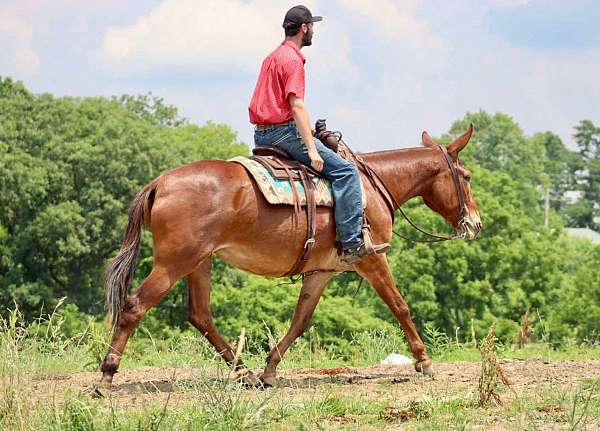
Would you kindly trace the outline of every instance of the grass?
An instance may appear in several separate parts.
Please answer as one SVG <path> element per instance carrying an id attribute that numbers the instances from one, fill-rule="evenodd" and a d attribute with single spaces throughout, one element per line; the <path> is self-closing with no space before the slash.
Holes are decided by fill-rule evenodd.
<path id="1" fill-rule="evenodd" d="M 142 330 L 133 338 L 123 362 L 123 370 L 148 366 L 208 370 L 197 378 L 182 380 L 164 373 L 170 390 L 116 394 L 104 399 L 94 399 L 73 389 L 47 380 L 82 371 L 95 371 L 105 351 L 107 336 L 101 325 L 91 322 L 83 330 L 69 337 L 64 336 L 61 318 L 51 318 L 26 326 L 16 311 L 0 324 L 0 430 L 175 430 L 370 429 L 401 426 L 413 430 L 495 429 L 538 429 L 548 424 L 558 425 L 562 429 L 580 430 L 600 425 L 600 379 L 590 378 L 559 383 L 541 381 L 533 387 L 501 393 L 503 404 L 482 408 L 478 407 L 477 380 L 459 385 L 441 386 L 435 381 L 423 378 L 399 384 L 388 378 L 359 385 L 341 384 L 332 379 L 315 386 L 278 388 L 266 391 L 247 389 L 226 380 L 227 369 L 201 336 L 182 333 L 168 340 L 154 338 Z M 337 356 L 315 343 L 303 339 L 288 352 L 281 368 L 356 366 L 376 364 L 391 352 L 408 353 L 400 331 L 377 331 L 354 336 L 355 355 L 348 357 Z M 600 359 L 600 347 L 570 344 L 565 350 L 557 350 L 543 344 L 534 344 L 523 349 L 499 345 L 495 352 L 500 359 L 524 359 L 535 358 L 551 361 L 565 359 Z M 458 342 L 431 329 L 425 333 L 428 349 L 436 362 L 481 361 L 481 355 L 477 348 Z M 242 356 L 251 367 L 262 366 L 266 352 Z"/>
<path id="2" fill-rule="evenodd" d="M 188 390 L 191 400 L 183 405 L 170 406 L 168 397 L 161 401 L 134 407 L 120 405 L 114 400 L 95 400 L 75 394 L 68 394 L 61 404 L 34 404 L 24 399 L 17 402 L 30 409 L 14 411 L 14 403 L 11 414 L 2 418 L 4 429 L 102 430 L 107 429 L 138 430 L 195 430 L 199 429 L 214 430 L 250 429 L 255 430 L 284 429 L 380 429 L 387 426 L 404 424 L 409 429 L 417 430 L 497 429 L 538 429 L 549 423 L 557 424 L 563 429 L 581 430 L 600 423 L 600 388 L 578 385 L 572 389 L 540 388 L 533 396 L 519 397 L 503 406 L 491 410 L 478 408 L 472 393 L 459 391 L 447 394 L 425 389 L 423 394 L 410 401 L 397 402 L 393 391 L 386 396 L 376 398 L 360 394 L 348 394 L 341 388 L 332 386 L 316 391 L 307 398 L 296 398 L 279 389 L 258 393 L 243 389 L 235 385 L 212 386 L 208 383 Z M 548 412 L 542 412 L 544 407 L 549 407 Z"/>

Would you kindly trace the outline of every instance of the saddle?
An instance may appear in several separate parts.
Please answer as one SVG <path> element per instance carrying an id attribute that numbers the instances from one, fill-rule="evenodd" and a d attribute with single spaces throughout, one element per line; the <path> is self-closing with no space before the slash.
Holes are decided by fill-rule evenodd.
<path id="1" fill-rule="evenodd" d="M 306 197 L 307 231 L 306 241 L 301 253 L 293 266 L 284 276 L 301 274 L 310 256 L 315 243 L 316 223 L 316 206 L 314 177 L 320 176 L 319 172 L 295 160 L 285 151 L 274 147 L 257 147 L 252 149 L 252 159 L 264 166 L 275 179 L 289 180 L 292 186 L 294 212 L 296 219 L 301 210 L 300 198 L 297 189 L 293 185 L 294 181 L 300 180 L 305 191 Z M 343 147 L 338 144 L 342 135 L 325 130 L 325 120 L 318 120 L 315 135 L 326 146 L 348 160 L 350 154 L 346 151 L 341 151 Z"/>
<path id="2" fill-rule="evenodd" d="M 286 179 L 290 181 L 293 195 L 294 209 L 296 220 L 301 210 L 300 199 L 297 189 L 294 185 L 294 181 L 299 180 L 301 181 L 306 194 L 307 233 L 307 237 L 302 251 L 295 263 L 285 276 L 297 274 L 301 274 L 304 267 L 308 261 L 315 243 L 316 223 L 316 210 L 315 187 L 312 178 L 320 174 L 311 168 L 291 158 L 288 153 L 280 149 L 272 147 L 258 147 L 253 149 L 251 159 L 255 160 L 266 168 L 275 179 Z"/>

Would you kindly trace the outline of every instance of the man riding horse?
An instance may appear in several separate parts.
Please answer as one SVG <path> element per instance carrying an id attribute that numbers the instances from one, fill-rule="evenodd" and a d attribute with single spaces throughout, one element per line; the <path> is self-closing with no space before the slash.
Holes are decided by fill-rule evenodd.
<path id="1" fill-rule="evenodd" d="M 311 132 L 309 115 L 304 103 L 305 88 L 304 57 L 300 48 L 312 45 L 313 23 L 323 20 L 321 16 L 313 16 L 306 6 L 295 6 L 286 13 L 283 24 L 286 38 L 279 47 L 269 54 L 263 62 L 249 109 L 250 122 L 255 125 L 255 146 L 271 146 L 285 151 L 294 159 L 312 168 L 330 181 L 335 202 L 335 219 L 338 236 L 343 249 L 341 261 L 348 264 L 356 263 L 364 256 L 373 253 L 385 253 L 391 246 L 387 243 L 372 245 L 368 229 L 363 229 L 363 206 L 359 173 L 355 164 L 343 158 L 317 140 L 314 140 Z"/>
<path id="2" fill-rule="evenodd" d="M 311 43 L 313 22 L 321 18 L 312 16 L 306 8 L 296 7 L 288 12 L 284 25 L 287 37 L 283 44 L 265 60 L 250 109 L 251 121 L 257 124 L 256 145 L 266 147 L 278 147 L 330 179 L 336 201 L 334 214 L 330 207 L 319 207 L 313 212 L 314 236 L 310 257 L 292 272 L 299 255 L 308 242 L 303 228 L 305 219 L 294 220 L 292 206 L 269 204 L 254 178 L 242 164 L 224 160 L 201 160 L 164 172 L 139 190 L 132 202 L 121 248 L 108 265 L 105 274 L 106 300 L 114 328 L 111 342 L 101 366 L 101 387 L 110 385 L 118 369 L 129 338 L 145 314 L 162 299 L 179 279 L 186 277 L 189 295 L 189 319 L 245 383 L 276 386 L 277 367 L 291 344 L 307 329 L 314 311 L 328 282 L 338 273 L 354 270 L 364 277 L 389 308 L 402 328 L 415 361 L 415 371 L 432 374 L 432 363 L 411 316 L 408 305 L 397 288 L 385 253 L 392 236 L 394 213 L 406 201 L 418 197 L 431 209 L 443 217 L 457 231 L 453 237 L 433 236 L 440 240 L 460 238 L 474 239 L 482 228 L 479 211 L 471 190 L 469 171 L 460 163 L 459 154 L 467 145 L 473 133 L 473 126 L 448 145 L 438 145 L 425 131 L 422 136 L 423 147 L 391 150 L 363 154 L 358 158 L 367 204 L 364 215 L 372 226 L 361 235 L 363 206 L 356 167 L 312 139 L 307 112 L 304 107 L 304 59 L 299 49 Z M 289 330 L 269 352 L 264 370 L 258 380 L 217 329 L 211 313 L 211 276 L 213 255 L 238 268 L 257 275 L 303 274 L 302 285 Z M 153 268 L 135 292 L 129 291 L 139 253 L 144 226 L 151 230 L 153 242 Z M 336 225 L 339 239 L 345 248 L 342 262 L 336 248 Z M 380 244 L 369 250 L 370 234 Z"/>

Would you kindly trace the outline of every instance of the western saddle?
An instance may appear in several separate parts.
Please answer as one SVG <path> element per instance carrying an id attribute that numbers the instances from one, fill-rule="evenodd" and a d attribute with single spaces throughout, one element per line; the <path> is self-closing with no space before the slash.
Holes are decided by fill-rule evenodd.
<path id="1" fill-rule="evenodd" d="M 301 181 L 306 194 L 307 231 L 306 240 L 302 251 L 292 268 L 283 275 L 289 276 L 303 273 L 304 268 L 309 259 L 315 243 L 316 223 L 316 210 L 315 187 L 313 180 L 315 176 L 321 175 L 312 168 L 292 159 L 288 153 L 276 147 L 257 147 L 252 150 L 251 158 L 265 167 L 275 179 L 281 179 L 290 181 L 294 204 L 294 214 L 297 221 L 301 210 L 300 199 L 294 181 Z M 314 135 L 325 145 L 346 159 L 351 159 L 350 154 L 345 148 L 339 145 L 341 134 L 324 130 L 322 130 Z"/>

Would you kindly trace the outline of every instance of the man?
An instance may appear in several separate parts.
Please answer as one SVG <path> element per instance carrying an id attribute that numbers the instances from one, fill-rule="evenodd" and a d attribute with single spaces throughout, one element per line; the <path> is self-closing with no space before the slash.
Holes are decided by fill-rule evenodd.
<path id="1" fill-rule="evenodd" d="M 363 230 L 363 207 L 358 169 L 354 164 L 344 159 L 318 141 L 313 139 L 308 112 L 304 104 L 305 87 L 304 56 L 299 49 L 312 44 L 314 22 L 322 21 L 322 16 L 313 16 L 306 6 L 295 6 L 286 13 L 283 24 L 286 37 L 282 44 L 263 61 L 256 87 L 249 108 L 250 122 L 255 125 L 255 146 L 274 146 L 287 152 L 292 158 L 321 172 L 322 176 L 331 182 L 335 206 L 335 218 L 338 236 L 343 248 L 342 262 L 352 264 L 357 262 L 366 255 L 375 252 L 382 253 L 389 249 L 389 244 L 373 245 L 368 236 L 368 230 Z"/>

